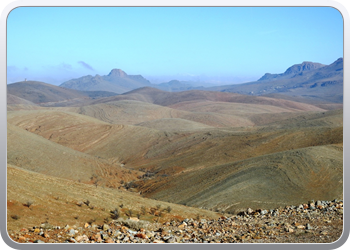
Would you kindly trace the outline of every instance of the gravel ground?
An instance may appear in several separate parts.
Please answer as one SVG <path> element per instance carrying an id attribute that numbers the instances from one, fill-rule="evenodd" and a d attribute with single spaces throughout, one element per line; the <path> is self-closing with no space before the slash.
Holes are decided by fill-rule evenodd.
<path id="1" fill-rule="evenodd" d="M 233 216 L 223 216 L 216 220 L 210 220 L 198 218 L 194 219 L 186 219 L 182 221 L 170 221 L 163 223 L 151 223 L 133 218 L 112 220 L 101 225 L 86 223 L 80 227 L 67 225 L 63 228 L 45 223 L 33 228 L 24 228 L 19 231 L 9 231 L 10 238 L 19 243 L 330 243 L 338 240 L 342 234 L 343 226 L 343 203 L 341 199 L 332 201 L 312 201 L 307 204 L 303 204 L 270 210 L 253 210 L 249 208 L 245 211 Z"/>

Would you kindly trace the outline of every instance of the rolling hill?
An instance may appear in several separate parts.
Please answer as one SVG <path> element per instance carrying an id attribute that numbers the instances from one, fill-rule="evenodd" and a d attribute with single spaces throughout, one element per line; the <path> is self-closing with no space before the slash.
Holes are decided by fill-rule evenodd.
<path id="1" fill-rule="evenodd" d="M 159 217 L 150 214 L 150 210 L 160 206 L 163 208 L 171 207 L 171 213 L 165 213 L 159 221 L 162 222 L 169 220 L 182 220 L 186 218 L 194 218 L 199 215 L 202 218 L 219 218 L 218 214 L 211 211 L 160 201 L 144 198 L 137 194 L 118 189 L 92 185 L 31 171 L 9 164 L 7 165 L 7 225 L 8 232 L 25 228 L 37 226 L 39 223 L 44 222 L 64 228 L 67 225 L 77 225 L 82 226 L 87 222 L 92 221 L 96 224 L 102 224 L 106 222 L 106 218 L 110 218 L 110 211 L 119 208 L 121 218 L 126 218 L 125 212 L 131 209 L 134 215 L 141 212 L 144 206 L 146 213 L 139 218 L 145 223 L 150 223 L 156 221 Z M 24 206 L 28 201 L 32 202 L 30 209 Z M 78 205 L 87 201 L 91 202 L 88 207 L 86 204 Z M 10 217 L 16 215 L 20 218 L 15 220 Z"/>
<path id="2" fill-rule="evenodd" d="M 146 196 L 158 199 L 202 208 L 228 212 L 236 212 L 247 207 L 271 209 L 288 203 L 297 204 L 303 200 L 320 199 L 333 199 L 333 197 L 341 197 L 343 180 L 342 171 L 342 147 L 336 146 L 319 146 L 268 154 L 232 163 L 205 168 L 180 174 L 175 178 L 170 177 L 164 182 L 153 184 L 145 185 L 143 192 L 151 192 Z"/>
<path id="3" fill-rule="evenodd" d="M 336 111 L 303 113 L 288 120 L 276 121 L 268 126 L 252 128 L 203 128 L 180 132 L 182 130 L 162 131 L 145 127 L 120 125 L 113 125 L 82 115 L 66 112 L 48 110 L 50 111 L 31 111 L 11 112 L 8 116 L 8 122 L 13 125 L 36 134 L 50 141 L 99 159 L 104 162 L 122 165 L 125 170 L 136 171 L 139 177 L 146 171 L 154 172 L 156 177 L 149 179 L 135 179 L 130 180 L 139 191 L 146 197 L 176 202 L 188 202 L 197 195 L 197 190 L 211 190 L 209 184 L 204 181 L 210 177 L 215 170 L 217 178 L 217 190 L 226 190 L 221 192 L 229 192 L 219 185 L 226 183 L 218 180 L 223 180 L 228 176 L 228 172 L 219 169 L 224 168 L 232 170 L 232 166 L 240 166 L 252 175 L 260 176 L 263 169 L 276 177 L 280 184 L 279 190 L 289 190 L 288 182 L 282 181 L 283 173 L 290 179 L 292 183 L 296 182 L 293 168 L 288 167 L 295 151 L 317 148 L 317 150 L 303 156 L 309 165 L 297 164 L 297 171 L 310 171 L 306 168 L 323 168 L 324 164 L 335 163 L 336 171 L 327 167 L 329 179 L 339 178 L 342 168 L 342 112 Z M 266 203 L 259 202 L 265 206 L 276 206 L 286 202 L 280 196 L 270 197 L 262 196 L 270 186 L 266 185 L 266 189 L 261 188 L 259 193 L 256 188 L 249 198 L 251 202 L 245 201 L 233 207 L 234 199 L 225 199 L 226 205 L 238 209 L 249 204 L 254 206 L 254 202 L 262 197 Z M 224 202 L 216 197 L 212 203 L 204 193 L 191 205 L 204 206 L 209 209 L 217 208 L 219 203 Z M 301 202 L 318 192 L 310 188 L 307 195 L 297 197 L 296 193 L 283 191 L 283 197 L 294 202 Z M 290 172 L 284 172 L 269 166 L 276 165 L 276 157 L 284 159 L 279 164 Z M 307 178 L 298 181 L 299 188 L 304 187 L 311 181 L 316 181 L 318 174 L 315 179 Z M 179 186 L 184 190 L 181 199 L 176 198 Z M 332 195 L 342 196 L 339 184 Z M 246 169 L 244 167 L 261 165 L 263 161 L 266 167 Z M 187 183 L 198 182 L 202 183 L 185 189 Z M 103 179 L 109 176 L 106 171 L 98 175 Z M 325 192 L 320 192 L 318 198 L 327 199 Z M 317 158 L 328 155 L 326 161 L 318 161 Z M 26 143 L 12 139 L 13 143 L 20 143 L 26 148 Z M 253 181 L 247 177 L 247 185 L 252 185 Z M 29 154 L 35 156 L 34 152 L 29 151 Z M 19 164 L 16 162 L 10 161 L 11 164 Z M 223 200 L 225 195 L 220 196 Z"/>
<path id="4" fill-rule="evenodd" d="M 158 202 L 165 206 L 174 202 L 175 217 L 197 213 L 210 216 L 218 216 L 209 210 L 234 213 L 248 207 L 265 209 L 306 202 L 312 199 L 329 200 L 343 197 L 343 104 L 322 100 L 323 94 L 317 88 L 331 88 L 327 81 L 338 81 L 342 69 L 340 60 L 332 65 L 305 63 L 291 67 L 283 74 L 267 75 L 258 81 L 262 85 L 281 82 L 289 83 L 308 77 L 312 81 L 318 78 L 321 83 L 311 88 L 317 98 L 311 98 L 307 95 L 288 95 L 283 92 L 271 93 L 261 96 L 224 92 L 197 90 L 169 92 L 149 87 L 143 87 L 118 95 L 108 92 L 81 91 L 54 86 L 38 82 L 22 82 L 8 85 L 7 139 L 8 191 L 12 208 L 27 217 L 31 211 L 23 212 L 23 202 L 32 197 L 41 209 L 47 209 L 63 221 L 72 214 L 57 214 L 58 209 L 67 205 L 67 211 L 73 212 L 77 201 L 89 198 L 102 212 L 81 210 L 85 221 L 88 216 L 109 216 L 102 208 L 112 209 L 116 205 L 113 198 L 130 206 L 155 206 Z M 125 79 L 143 82 L 140 76 L 130 76 L 119 70 L 113 70 L 108 79 Z M 42 203 L 46 199 L 57 206 L 48 208 Z M 31 189 L 25 190 L 25 178 L 34 178 L 26 183 Z M 43 218 L 41 213 L 30 215 Z M 300 88 L 308 86 L 304 81 Z M 16 194 L 16 186 L 22 192 Z M 18 222 L 11 220 L 12 226 Z M 335 86 L 334 91 L 340 93 Z M 293 93 L 297 93 L 298 86 Z"/>
<path id="5" fill-rule="evenodd" d="M 8 100 L 13 100 L 13 96 L 29 101 L 36 104 L 44 105 L 50 105 L 50 103 L 65 105 L 64 103 L 68 102 L 85 101 L 91 99 L 103 97 L 107 97 L 116 95 L 115 93 L 103 91 L 80 91 L 69 89 L 64 88 L 56 86 L 42 82 L 34 81 L 23 81 L 15 83 L 9 84 L 8 83 L 7 88 Z M 10 104 L 17 104 L 15 103 L 7 103 Z"/>

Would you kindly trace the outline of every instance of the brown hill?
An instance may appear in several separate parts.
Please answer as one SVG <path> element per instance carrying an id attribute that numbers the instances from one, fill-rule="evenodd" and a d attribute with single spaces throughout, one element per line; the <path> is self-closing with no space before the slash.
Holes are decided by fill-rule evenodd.
<path id="1" fill-rule="evenodd" d="M 275 207 L 279 205 L 306 201 L 315 197 L 336 198 L 341 195 L 341 187 L 343 128 L 343 110 L 327 111 L 315 105 L 274 98 L 247 96 L 230 93 L 220 93 L 200 91 L 190 91 L 175 93 L 170 93 L 149 88 L 143 88 L 123 95 L 95 100 L 89 106 L 75 107 L 48 108 L 40 110 L 8 112 L 9 134 L 8 158 L 10 163 L 31 170 L 65 178 L 77 178 L 85 167 L 91 169 L 84 174 L 84 182 L 92 183 L 99 178 L 100 185 L 119 187 L 121 181 L 135 191 L 141 191 L 143 196 L 202 207 L 230 211 L 249 206 Z M 317 180 L 323 176 L 328 178 L 322 181 L 333 191 L 327 193 Z M 265 195 L 274 187 L 282 193 Z M 243 197 L 246 191 L 248 198 Z"/>
<path id="2" fill-rule="evenodd" d="M 127 170 L 122 168 L 118 162 L 110 162 L 106 160 L 82 153 L 55 143 L 44 138 L 12 125 L 8 123 L 7 134 L 8 143 L 7 146 L 7 162 L 19 167 L 36 172 L 67 179 L 89 183 L 98 182 L 99 185 L 103 185 L 118 187 L 121 180 L 128 181 L 135 180 L 138 173 L 133 171 L 132 173 Z"/>
<path id="3" fill-rule="evenodd" d="M 262 146 L 267 154 L 277 150 L 282 151 L 293 148 L 342 142 L 342 135 L 335 131 L 342 131 L 342 112 L 329 111 L 317 114 L 313 113 L 298 116 L 290 120 L 275 122 L 274 126 L 254 129 L 233 129 L 228 128 L 204 130 L 180 133 L 166 133 L 152 129 L 133 126 L 111 125 L 89 117 L 73 113 L 57 111 L 22 111 L 8 113 L 8 122 L 58 143 L 82 152 L 90 152 L 94 154 L 98 148 L 101 157 L 108 158 L 121 156 L 136 159 L 142 159 L 157 155 L 161 152 L 172 155 L 180 148 L 191 155 L 195 154 L 202 155 L 206 150 L 211 150 L 212 145 L 217 145 L 213 149 L 226 152 L 237 147 L 241 149 L 247 148 L 251 152 L 250 146 L 255 146 L 254 154 L 258 155 L 262 153 L 257 150 L 256 146 Z M 225 160 L 225 156 L 219 157 L 215 160 Z M 333 136 L 327 137 L 330 132 L 334 131 Z M 292 138 L 294 135 L 295 139 L 289 142 L 287 138 Z M 204 159 L 207 157 L 199 156 Z"/>
<path id="4" fill-rule="evenodd" d="M 241 103 L 252 104 L 276 106 L 276 107 L 303 111 L 318 110 L 323 110 L 313 105 L 304 103 L 303 103 L 280 99 L 266 97 L 242 95 L 234 93 L 228 93 L 211 91 L 193 90 L 178 92 L 168 92 L 148 87 L 137 89 L 115 97 L 105 98 L 91 102 L 91 104 L 103 103 L 120 100 L 136 100 L 144 102 L 147 102 L 163 106 L 167 106 L 176 107 L 175 104 L 191 102 L 203 102 L 207 101 L 216 102 Z"/>
<path id="5" fill-rule="evenodd" d="M 53 85 L 42 82 L 34 81 L 24 81 L 20 82 L 14 83 L 7 85 L 7 92 L 8 96 L 7 98 L 11 102 L 7 104 L 20 104 L 12 102 L 19 102 L 19 99 L 14 100 L 13 96 L 26 100 L 30 102 L 44 106 L 59 106 L 78 105 L 92 99 L 100 98 L 105 97 L 114 96 L 117 94 L 112 92 L 102 91 L 81 91 L 70 89 L 68 89 Z"/>
<path id="6" fill-rule="evenodd" d="M 70 148 L 112 161 L 119 161 L 127 167 L 136 169 L 143 168 L 158 171 L 179 167 L 183 169 L 192 168 L 208 167 L 242 160 L 263 155 L 312 146 L 342 143 L 342 124 L 335 124 L 331 126 L 319 126 L 316 122 L 325 125 L 324 121 L 342 115 L 338 113 L 330 114 L 326 117 L 315 119 L 313 124 L 300 122 L 304 117 L 295 118 L 294 123 L 300 125 L 293 127 L 292 121 L 286 122 L 287 126 L 277 126 L 252 129 L 231 129 L 227 128 L 219 129 L 211 128 L 188 132 L 163 132 L 147 128 L 131 126 L 110 125 L 88 117 L 66 112 L 33 112 L 8 114 L 8 122 Z"/>
<path id="7" fill-rule="evenodd" d="M 101 157 L 111 162 L 124 163 L 127 167 L 126 162 L 131 162 L 140 161 L 147 152 L 150 146 L 158 143 L 159 138 L 167 141 L 165 133 L 160 131 L 142 127 L 119 125 L 112 125 L 90 117 L 74 113 L 60 111 L 44 110 L 42 111 L 21 111 L 8 113 L 8 123 L 12 124 L 20 128 L 36 134 L 46 139 L 78 151 Z M 97 152 L 104 152 L 102 156 Z"/>
<path id="8" fill-rule="evenodd" d="M 8 232 L 40 225 L 42 223 L 46 222 L 54 226 L 65 227 L 67 224 L 71 226 L 83 227 L 86 222 L 95 221 L 94 223 L 100 225 L 104 223 L 106 219 L 111 220 L 110 210 L 119 209 L 121 218 L 126 218 L 126 212 L 130 209 L 135 217 L 139 213 L 141 215 L 140 219 L 145 222 L 153 222 L 159 218 L 161 222 L 165 220 L 182 220 L 186 218 L 194 218 L 199 215 L 202 218 L 218 218 L 218 214 L 211 211 L 143 198 L 136 194 L 121 190 L 91 185 L 48 175 L 42 174 L 27 170 L 8 164 L 7 169 L 7 226 Z M 158 205 L 163 209 L 170 207 L 170 212 L 164 212 L 160 218 L 150 213 L 151 209 L 156 209 Z M 24 205 L 28 202 L 33 202 L 29 209 Z M 90 201 L 89 207 L 82 202 Z M 142 215 L 142 207 L 144 207 L 146 213 Z"/>
<path id="9" fill-rule="evenodd" d="M 34 103 L 16 96 L 15 95 L 7 94 L 7 111 L 11 111 L 20 110 L 24 109 L 25 110 L 40 109 L 42 108 L 38 105 Z"/>
<path id="10" fill-rule="evenodd" d="M 143 102 L 130 100 L 123 100 L 85 106 L 76 111 L 77 113 L 93 117 L 106 122 L 113 124 L 136 125 L 153 124 L 161 119 L 181 119 L 188 124 L 192 124 L 196 128 L 195 124 L 197 123 L 198 128 L 208 127 L 227 127 L 231 126 L 233 127 L 250 126 L 254 125 L 253 123 L 243 116 L 222 114 L 217 112 L 188 112 L 186 111 Z M 167 124 L 172 126 L 171 127 L 167 126 L 170 130 L 175 130 L 180 124 Z M 164 130 L 164 128 L 157 126 L 158 129 Z M 212 103 L 213 107 L 217 105 L 216 103 Z M 274 109 L 280 111 L 285 109 Z M 255 112 L 259 112 L 258 108 Z"/>
<path id="11" fill-rule="evenodd" d="M 183 119 L 177 118 L 161 118 L 163 119 L 158 119 L 140 123 L 135 125 L 165 131 L 178 131 L 195 130 L 207 128 L 210 128 L 211 126 L 206 125 L 202 123 L 195 122 Z"/>
<path id="12" fill-rule="evenodd" d="M 7 105 L 25 105 L 38 106 L 38 105 L 32 102 L 27 100 L 11 94 L 8 94 L 7 97 Z"/>
<path id="13" fill-rule="evenodd" d="M 37 104 L 41 103 L 54 102 L 58 102 L 71 99 L 84 98 L 88 98 L 78 91 L 72 90 L 67 89 L 45 83 L 41 82 L 33 81 L 23 81 L 21 82 L 13 83 L 7 85 L 7 93 L 21 98 L 32 102 Z"/>
<path id="14" fill-rule="evenodd" d="M 300 204 L 312 199 L 326 200 L 342 197 L 343 168 L 342 145 L 328 145 L 326 146 L 310 147 L 271 154 L 255 157 L 244 160 L 222 165 L 214 166 L 186 172 L 175 177 L 162 177 L 167 180 L 145 185 L 143 192 L 151 192 L 150 197 L 162 200 L 204 208 L 228 212 L 233 212 L 247 207 L 271 209 L 288 204 Z"/>
<path id="15" fill-rule="evenodd" d="M 163 91 L 147 87 L 129 92 L 125 94 L 109 98 L 104 98 L 90 102 L 91 105 L 81 107 L 78 112 L 114 124 L 121 124 L 134 125 L 161 119 L 177 118 L 191 121 L 213 127 L 233 127 L 252 126 L 262 124 L 257 118 L 259 115 L 264 119 L 264 115 L 281 119 L 288 117 L 293 117 L 295 112 L 315 111 L 326 111 L 315 105 L 274 98 L 260 97 L 240 95 L 231 93 L 226 93 L 202 91 L 189 91 L 173 93 Z"/>

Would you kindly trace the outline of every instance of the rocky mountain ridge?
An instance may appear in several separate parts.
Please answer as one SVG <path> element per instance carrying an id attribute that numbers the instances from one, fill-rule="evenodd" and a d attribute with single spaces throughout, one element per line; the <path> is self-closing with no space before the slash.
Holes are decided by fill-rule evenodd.
<path id="1" fill-rule="evenodd" d="M 293 77 L 298 74 L 302 72 L 305 72 L 313 70 L 323 67 L 327 65 L 312 62 L 304 61 L 304 62 L 300 64 L 296 64 L 288 68 L 284 73 L 280 74 L 273 74 L 267 73 L 262 77 L 257 81 L 259 81 L 276 79 L 277 78 L 289 78 Z"/>
<path id="2" fill-rule="evenodd" d="M 119 94 L 138 88 L 152 85 L 149 81 L 140 75 L 129 75 L 121 69 L 112 69 L 108 75 L 101 76 L 97 74 L 97 75 L 93 76 L 91 75 L 85 76 L 75 79 L 70 80 L 63 83 L 59 86 L 62 87 L 72 89 L 90 91 L 109 91 L 114 92 Z"/>

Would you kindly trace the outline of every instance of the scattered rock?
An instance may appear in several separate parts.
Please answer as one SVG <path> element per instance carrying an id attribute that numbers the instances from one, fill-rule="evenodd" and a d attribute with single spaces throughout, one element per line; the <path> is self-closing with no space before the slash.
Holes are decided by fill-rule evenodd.
<path id="1" fill-rule="evenodd" d="M 298 206 L 286 206 L 285 208 L 266 210 L 254 210 L 250 208 L 239 214 L 230 217 L 222 216 L 218 220 L 198 219 L 186 219 L 181 222 L 173 221 L 169 221 L 162 224 L 154 224 L 155 231 L 143 228 L 136 230 L 130 229 L 116 220 L 109 224 L 95 225 L 91 226 L 86 222 L 83 227 L 72 226 L 66 225 L 62 230 L 58 227 L 48 227 L 42 224 L 40 227 L 34 227 L 30 229 L 22 229 L 18 232 L 9 234 L 13 240 L 23 243 L 31 242 L 42 243 L 46 242 L 55 243 L 131 243 L 238 243 L 245 242 L 268 243 L 296 242 L 332 242 L 338 239 L 342 235 L 343 216 L 340 211 L 343 211 L 343 202 L 310 201 L 309 204 L 302 204 Z M 64 235 L 70 235 L 68 239 Z"/>

